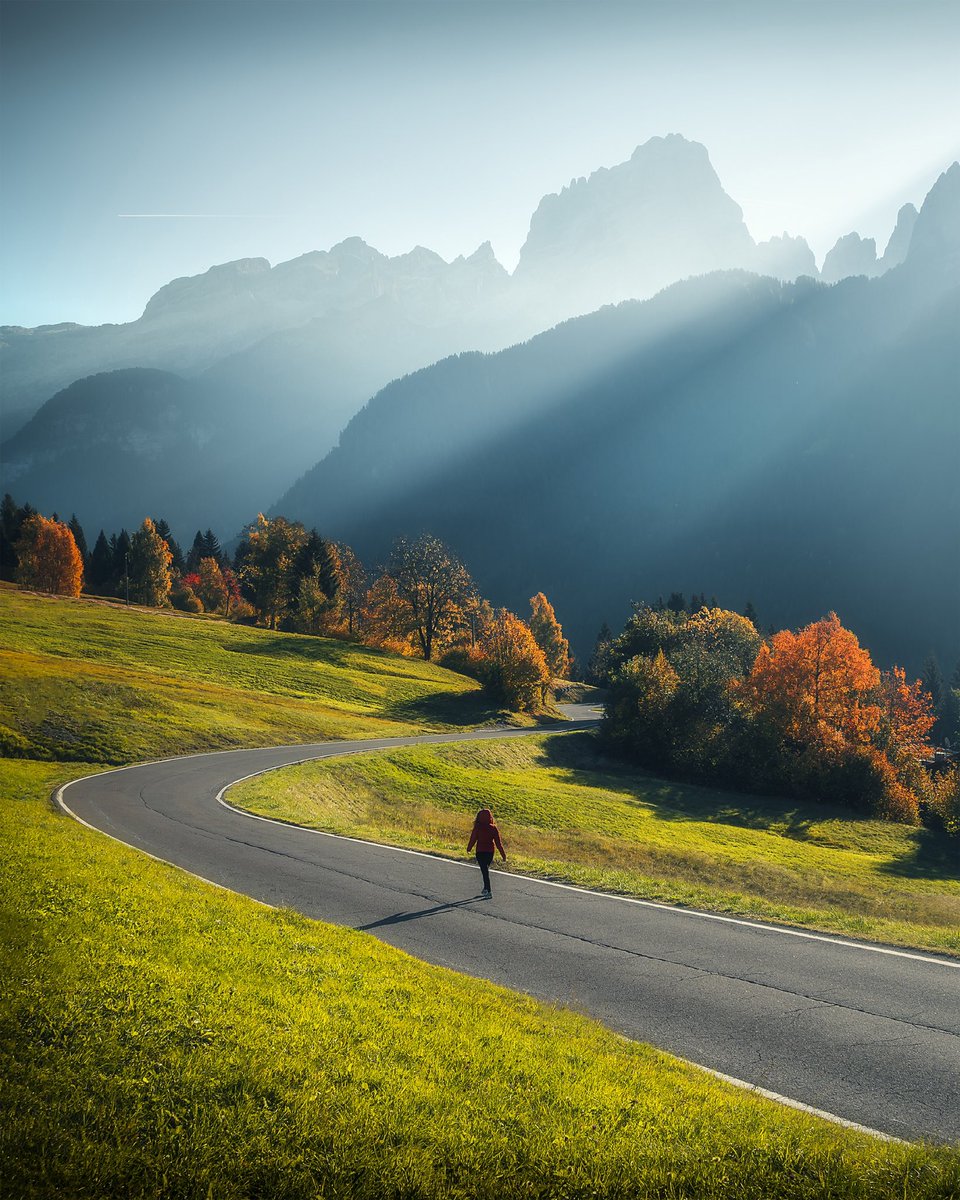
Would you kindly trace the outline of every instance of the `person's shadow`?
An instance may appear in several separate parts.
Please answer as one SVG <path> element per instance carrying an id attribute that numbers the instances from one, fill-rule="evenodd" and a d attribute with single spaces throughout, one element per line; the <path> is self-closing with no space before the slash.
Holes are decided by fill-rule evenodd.
<path id="1" fill-rule="evenodd" d="M 477 896 L 454 902 L 449 902 L 429 908 L 412 912 L 401 912 L 365 925 L 354 927 L 359 931 L 369 931 L 381 927 L 388 926 L 422 918 L 442 912 L 482 902 L 485 897 Z"/>

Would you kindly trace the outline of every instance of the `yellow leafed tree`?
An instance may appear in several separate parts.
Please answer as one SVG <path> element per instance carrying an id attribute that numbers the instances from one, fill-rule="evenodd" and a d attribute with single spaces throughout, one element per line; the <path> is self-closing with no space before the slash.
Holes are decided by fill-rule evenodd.
<path id="1" fill-rule="evenodd" d="M 482 648 L 487 660 L 483 668 L 485 686 L 494 696 L 513 709 L 532 710 L 544 699 L 551 678 L 546 660 L 529 627 L 512 613 L 501 608 L 483 638 Z"/>
<path id="2" fill-rule="evenodd" d="M 556 678 L 565 678 L 570 668 L 569 642 L 563 635 L 562 629 L 552 605 L 543 592 L 539 592 L 530 599 L 531 610 L 530 629 L 545 658 L 551 675 Z"/>

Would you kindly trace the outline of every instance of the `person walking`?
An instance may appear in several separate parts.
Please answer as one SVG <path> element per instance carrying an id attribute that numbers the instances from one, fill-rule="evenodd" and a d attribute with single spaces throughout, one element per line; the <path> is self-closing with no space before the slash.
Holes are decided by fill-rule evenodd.
<path id="1" fill-rule="evenodd" d="M 499 830 L 490 809 L 484 808 L 477 813 L 467 849 L 468 852 L 476 846 L 475 856 L 483 878 L 483 889 L 481 895 L 487 898 L 492 898 L 489 868 L 494 858 L 494 848 L 498 849 L 504 863 L 507 857 L 503 846 Z"/>

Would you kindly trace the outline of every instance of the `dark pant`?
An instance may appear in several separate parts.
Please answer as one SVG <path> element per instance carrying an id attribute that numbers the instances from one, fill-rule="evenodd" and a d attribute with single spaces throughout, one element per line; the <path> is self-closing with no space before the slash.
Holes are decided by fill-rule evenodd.
<path id="1" fill-rule="evenodd" d="M 482 874 L 484 888 L 490 891 L 490 878 L 489 869 L 494 857 L 494 852 L 478 851 L 476 853 L 476 859 Z"/>

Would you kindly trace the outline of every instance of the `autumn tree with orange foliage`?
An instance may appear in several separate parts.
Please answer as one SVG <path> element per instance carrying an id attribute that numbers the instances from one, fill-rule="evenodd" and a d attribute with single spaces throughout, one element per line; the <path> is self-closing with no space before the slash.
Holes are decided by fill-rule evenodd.
<path id="1" fill-rule="evenodd" d="M 83 562 L 72 532 L 66 524 L 32 513 L 23 523 L 15 549 L 18 564 L 15 577 L 20 587 L 67 596 L 80 596 L 83 579 Z"/>
<path id="2" fill-rule="evenodd" d="M 603 732 L 608 744 L 651 767 L 690 778 L 819 799 L 870 811 L 879 817 L 916 823 L 923 803 L 930 809 L 933 792 L 922 764 L 933 719 L 930 697 L 919 682 L 909 683 L 900 667 L 881 675 L 854 634 L 842 626 L 835 612 L 797 632 L 780 631 L 763 644 L 751 623 L 733 613 L 704 607 L 694 615 L 639 606 L 610 650 L 614 664 Z"/>
<path id="3" fill-rule="evenodd" d="M 550 681 L 550 674 L 546 660 L 529 627 L 508 610 L 502 609 L 496 613 L 480 644 L 484 658 L 481 677 L 486 691 L 511 709 L 531 711 L 544 701 Z"/>
<path id="4" fill-rule="evenodd" d="M 900 667 L 882 677 L 853 633 L 842 626 L 835 612 L 795 633 L 783 630 L 762 647 L 750 675 L 735 691 L 749 720 L 740 759 L 751 762 L 752 782 L 869 810 L 878 817 L 916 822 L 923 783 L 920 761 L 933 720 L 929 700 L 920 683 L 908 684 Z"/>
<path id="5" fill-rule="evenodd" d="M 378 576 L 367 591 L 359 616 L 361 638 L 365 644 L 392 650 L 409 656 L 414 654 L 411 620 L 409 607 L 398 592 L 396 580 L 386 572 Z"/>
<path id="6" fill-rule="evenodd" d="M 563 635 L 562 629 L 552 605 L 543 592 L 539 592 L 530 599 L 531 615 L 529 626 L 538 645 L 543 653 L 552 676 L 556 678 L 565 678 L 569 673 L 571 662 L 569 652 L 569 642 Z"/>
<path id="7" fill-rule="evenodd" d="M 842 626 L 835 612 L 795 633 L 784 629 L 761 647 L 753 667 L 738 693 L 749 713 L 773 722 L 784 741 L 800 749 L 833 733 L 849 742 L 867 744 L 878 729 L 881 713 L 875 694 L 881 676 L 854 634 Z"/>
<path id="8" fill-rule="evenodd" d="M 878 745 L 894 762 L 909 760 L 916 762 L 925 757 L 931 749 L 929 735 L 936 721 L 932 697 L 919 679 L 909 683 L 902 668 L 896 667 L 882 674 L 878 695 L 881 711 Z"/>

